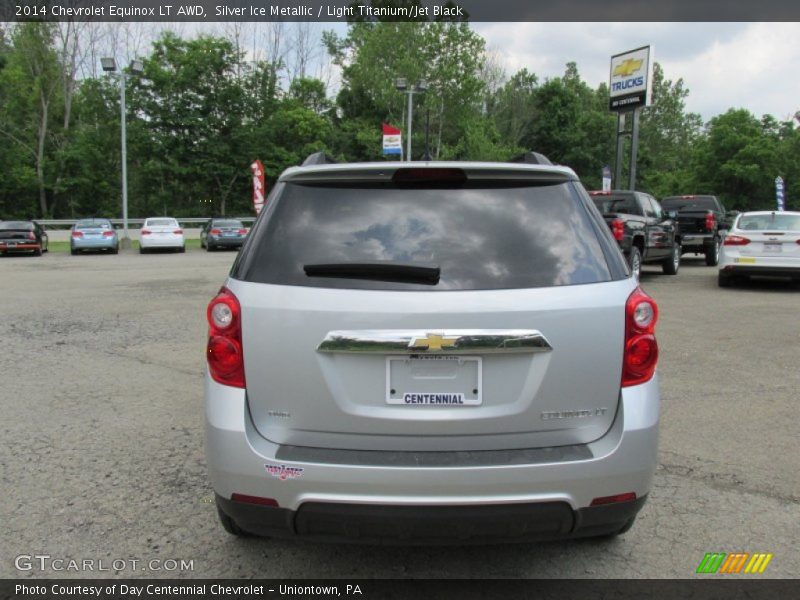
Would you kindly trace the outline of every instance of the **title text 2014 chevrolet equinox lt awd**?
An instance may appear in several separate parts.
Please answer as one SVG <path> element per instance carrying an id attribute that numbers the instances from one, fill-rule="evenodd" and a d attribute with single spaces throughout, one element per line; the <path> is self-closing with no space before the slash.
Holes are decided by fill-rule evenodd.
<path id="1" fill-rule="evenodd" d="M 637 287 L 606 225 L 572 170 L 557 166 L 504 163 L 386 163 L 318 164 L 287 169 L 280 177 L 221 291 L 208 305 L 209 332 L 205 400 L 207 461 L 221 522 L 229 533 L 382 543 L 445 543 L 515 541 L 611 535 L 627 531 L 648 496 L 656 464 L 659 411 L 655 302 Z"/>

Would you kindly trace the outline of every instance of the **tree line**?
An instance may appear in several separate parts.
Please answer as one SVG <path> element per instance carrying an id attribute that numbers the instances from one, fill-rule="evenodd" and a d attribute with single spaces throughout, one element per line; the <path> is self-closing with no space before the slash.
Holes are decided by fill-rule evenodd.
<path id="1" fill-rule="evenodd" d="M 345 36 L 325 31 L 320 42 L 330 61 L 340 69 L 341 79 L 335 94 L 328 82 L 295 68 L 288 77 L 285 59 L 266 53 L 256 60 L 232 35 L 181 36 L 168 30 L 156 38 L 141 58 L 144 71 L 126 76 L 129 215 L 209 216 L 219 214 L 252 214 L 249 164 L 258 157 L 265 165 L 268 188 L 281 171 L 319 150 L 346 161 L 381 161 L 381 122 L 405 127 L 406 97 L 394 87 L 394 78 L 427 82 L 427 90 L 414 98 L 413 155 L 418 160 L 427 149 L 435 160 L 504 160 L 531 149 L 575 170 L 589 190 L 601 187 L 601 167 L 614 164 L 616 117 L 608 111 L 608 87 L 603 83 L 594 89 L 581 79 L 577 64 L 568 62 L 561 77 L 543 79 L 526 69 L 507 75 L 483 39 L 464 22 L 365 22 L 351 22 Z M 118 78 L 102 73 L 79 76 L 75 58 L 85 40 L 62 24 L 29 22 L 0 30 L 0 218 L 72 218 L 120 215 L 120 99 Z M 654 105 L 641 113 L 637 188 L 660 195 L 716 193 L 733 209 L 773 208 L 775 176 L 786 179 L 788 207 L 800 207 L 800 131 L 794 123 L 734 107 L 706 123 L 685 108 L 689 92 L 682 79 L 669 80 L 659 64 L 654 65 Z"/>

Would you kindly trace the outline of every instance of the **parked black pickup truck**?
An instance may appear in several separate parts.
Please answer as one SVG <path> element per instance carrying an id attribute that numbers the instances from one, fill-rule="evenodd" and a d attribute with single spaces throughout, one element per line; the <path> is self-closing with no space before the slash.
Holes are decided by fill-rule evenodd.
<path id="1" fill-rule="evenodd" d="M 686 195 L 667 197 L 662 200 L 662 208 L 669 213 L 675 214 L 682 234 L 682 251 L 705 255 L 705 262 L 709 267 L 718 265 L 720 247 L 724 236 L 723 232 L 728 229 L 729 225 L 726 219 L 727 214 L 725 208 L 716 196 L 710 195 Z"/>
<path id="2" fill-rule="evenodd" d="M 665 274 L 676 275 L 680 266 L 681 248 L 681 237 L 677 224 L 663 211 L 657 200 L 648 194 L 640 192 L 615 190 L 616 191 L 592 191 L 590 194 L 597 208 L 603 215 L 637 279 L 638 279 L 642 263 L 660 263 Z"/>

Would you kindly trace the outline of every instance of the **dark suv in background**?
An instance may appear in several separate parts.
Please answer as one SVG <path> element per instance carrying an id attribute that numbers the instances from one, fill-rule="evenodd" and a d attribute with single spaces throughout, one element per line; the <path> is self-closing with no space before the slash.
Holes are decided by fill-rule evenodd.
<path id="1" fill-rule="evenodd" d="M 717 197 L 712 195 L 682 195 L 662 198 L 662 206 L 664 210 L 676 216 L 681 232 L 681 246 L 684 253 L 704 254 L 706 266 L 714 266 L 718 265 L 720 248 L 725 232 L 729 227 L 725 208 Z"/>
<path id="2" fill-rule="evenodd" d="M 677 223 L 662 208 L 658 201 L 651 195 L 636 191 L 612 190 L 614 191 L 591 191 L 590 196 L 611 230 L 625 256 L 632 271 L 638 279 L 642 263 L 656 263 L 661 265 L 665 274 L 676 275 L 680 266 L 681 248 L 681 237 Z"/>

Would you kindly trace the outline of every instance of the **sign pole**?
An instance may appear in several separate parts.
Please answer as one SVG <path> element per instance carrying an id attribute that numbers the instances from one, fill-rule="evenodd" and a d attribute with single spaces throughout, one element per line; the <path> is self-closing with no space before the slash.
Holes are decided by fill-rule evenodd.
<path id="1" fill-rule="evenodd" d="M 636 180 L 636 172 L 638 148 L 639 127 L 640 107 L 633 110 L 633 118 L 632 133 L 631 148 L 630 171 L 629 190 L 634 191 L 635 190 Z"/>
<path id="2" fill-rule="evenodd" d="M 612 186 L 618 189 L 622 189 L 623 163 L 625 132 L 625 112 L 618 112 L 617 133 L 616 161 L 615 164 L 615 177 Z"/>

